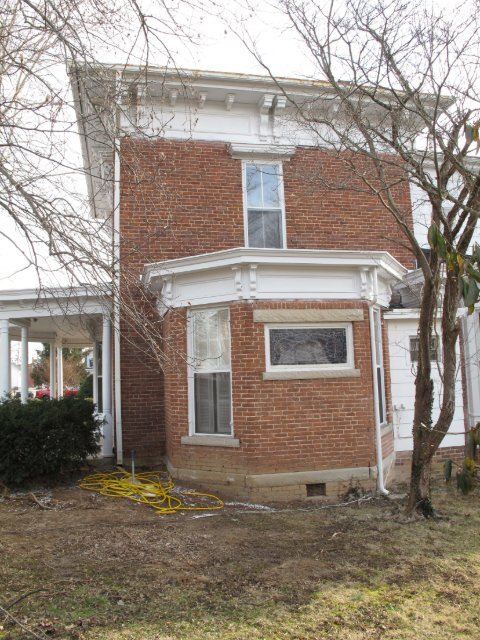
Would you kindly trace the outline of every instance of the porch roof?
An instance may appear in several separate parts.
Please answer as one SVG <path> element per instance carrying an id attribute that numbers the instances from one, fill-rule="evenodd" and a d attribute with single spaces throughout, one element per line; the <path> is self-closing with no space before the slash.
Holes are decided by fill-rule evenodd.
<path id="1" fill-rule="evenodd" d="M 86 346 L 91 344 L 93 336 L 101 332 L 100 318 L 111 313 L 110 291 L 108 287 L 77 286 L 49 289 L 0 290 L 0 320 L 9 320 L 9 335 L 11 339 L 20 339 L 21 326 L 29 326 L 29 341 L 42 342 L 55 341 L 60 342 L 65 346 Z"/>

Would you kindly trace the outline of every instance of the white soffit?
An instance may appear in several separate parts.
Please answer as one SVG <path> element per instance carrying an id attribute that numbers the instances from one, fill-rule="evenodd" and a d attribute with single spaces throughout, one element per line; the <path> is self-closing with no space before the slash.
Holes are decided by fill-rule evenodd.
<path id="1" fill-rule="evenodd" d="M 279 145 L 236 143 L 230 143 L 228 146 L 231 156 L 235 159 L 242 159 L 255 161 L 263 159 L 270 160 L 290 160 L 296 149 L 294 145 Z"/>

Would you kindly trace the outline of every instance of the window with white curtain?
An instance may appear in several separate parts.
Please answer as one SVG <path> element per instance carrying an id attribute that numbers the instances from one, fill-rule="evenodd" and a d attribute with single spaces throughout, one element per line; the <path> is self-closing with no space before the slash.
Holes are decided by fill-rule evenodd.
<path id="1" fill-rule="evenodd" d="M 190 342 L 191 382 L 192 387 L 190 409 L 193 414 L 194 433 L 201 434 L 217 434 L 228 435 L 232 434 L 231 405 L 231 370 L 229 313 L 228 309 L 209 309 L 190 312 Z"/>

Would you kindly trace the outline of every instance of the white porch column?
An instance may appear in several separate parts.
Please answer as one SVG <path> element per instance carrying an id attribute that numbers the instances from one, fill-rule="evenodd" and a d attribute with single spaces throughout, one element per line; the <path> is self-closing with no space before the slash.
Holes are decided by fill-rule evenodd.
<path id="1" fill-rule="evenodd" d="M 61 398 L 63 395 L 63 348 L 62 346 L 57 346 L 56 350 L 57 352 L 57 398 Z"/>
<path id="2" fill-rule="evenodd" d="M 98 403 L 99 399 L 98 394 L 98 342 L 94 339 L 92 351 L 93 361 L 93 369 L 92 373 L 93 383 L 93 401 L 98 409 Z"/>
<path id="3" fill-rule="evenodd" d="M 112 412 L 112 393 L 111 395 L 112 375 L 111 322 L 109 316 L 103 316 L 102 339 L 102 411 L 104 418 L 103 432 L 104 436 L 102 448 L 102 453 L 105 458 L 113 455 L 113 435 Z"/>
<path id="4" fill-rule="evenodd" d="M 49 378 L 50 396 L 52 399 L 56 397 L 56 387 L 57 389 L 56 380 L 56 354 L 55 343 L 51 342 L 50 345 L 50 374 Z"/>
<path id="5" fill-rule="evenodd" d="M 28 399 L 28 331 L 28 326 L 22 326 L 21 329 L 21 399 L 22 403 L 26 403 Z"/>
<path id="6" fill-rule="evenodd" d="M 10 355 L 9 326 L 9 319 L 2 319 L 0 322 L 0 399 L 5 398 L 10 392 L 10 374 L 11 370 Z"/>

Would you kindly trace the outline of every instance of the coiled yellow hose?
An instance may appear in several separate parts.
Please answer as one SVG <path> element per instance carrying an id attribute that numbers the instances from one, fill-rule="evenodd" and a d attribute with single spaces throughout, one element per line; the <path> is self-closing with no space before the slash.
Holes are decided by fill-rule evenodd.
<path id="1" fill-rule="evenodd" d="M 161 472 L 146 472 L 133 475 L 124 470 L 106 474 L 95 474 L 87 476 L 79 482 L 79 486 L 86 490 L 96 492 L 107 497 L 126 498 L 138 503 L 145 504 L 155 509 L 157 514 L 172 514 L 182 510 L 189 511 L 204 511 L 224 508 L 224 503 L 221 499 L 214 495 L 192 491 L 186 491 L 172 496 L 172 492 L 176 487 L 171 479 L 163 480 Z M 195 501 L 207 498 L 210 504 L 190 504 L 181 498 L 186 497 Z"/>

